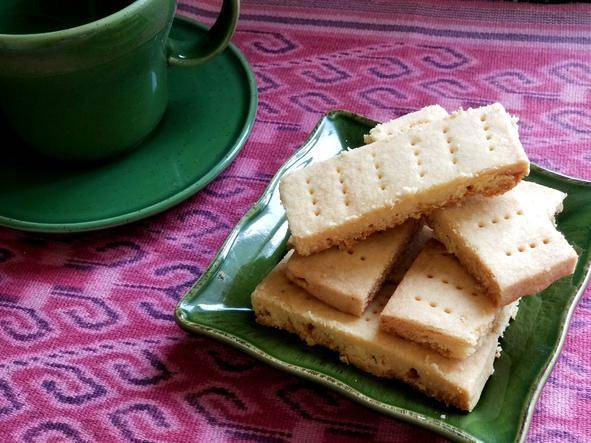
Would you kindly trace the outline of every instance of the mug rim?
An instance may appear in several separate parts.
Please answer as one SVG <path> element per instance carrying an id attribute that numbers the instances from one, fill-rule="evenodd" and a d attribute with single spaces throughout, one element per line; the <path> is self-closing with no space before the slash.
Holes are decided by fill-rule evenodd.
<path id="1" fill-rule="evenodd" d="M 119 20 L 135 12 L 145 4 L 154 0 L 134 0 L 131 4 L 115 12 L 100 19 L 81 25 L 60 30 L 40 33 L 18 34 L 6 34 L 0 33 L 0 41 L 12 43 L 33 43 L 50 40 L 58 40 L 79 35 L 93 32 L 116 25 Z"/>

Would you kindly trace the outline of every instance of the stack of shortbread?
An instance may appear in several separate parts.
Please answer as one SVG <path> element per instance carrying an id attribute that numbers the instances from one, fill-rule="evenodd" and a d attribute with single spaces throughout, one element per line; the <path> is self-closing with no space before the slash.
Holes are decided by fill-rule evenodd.
<path id="1" fill-rule="evenodd" d="M 293 249 L 259 285 L 251 297 L 258 323 L 295 332 L 310 345 L 320 344 L 339 352 L 342 360 L 375 375 L 400 379 L 445 403 L 469 411 L 475 406 L 500 351 L 498 342 L 511 318 L 516 315 L 519 297 L 531 295 L 573 272 L 578 256 L 555 226 L 554 215 L 561 210 L 565 193 L 520 179 L 529 174 L 529 162 L 518 137 L 517 121 L 499 104 L 449 114 L 440 106 L 431 106 L 376 127 L 365 138 L 367 145 L 291 173 L 283 178 L 279 189 L 291 231 Z"/>

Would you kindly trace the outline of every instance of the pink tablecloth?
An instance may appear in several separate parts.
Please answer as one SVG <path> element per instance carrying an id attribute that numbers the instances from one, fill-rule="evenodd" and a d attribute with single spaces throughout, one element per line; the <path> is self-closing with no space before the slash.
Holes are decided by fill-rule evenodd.
<path id="1" fill-rule="evenodd" d="M 358 1 L 283 1 L 281 8 L 266 0 L 244 1 L 240 27 L 234 40 L 251 62 L 259 83 L 260 103 L 257 120 L 249 142 L 231 167 L 202 192 L 164 214 L 139 223 L 98 233 L 55 238 L 0 229 L 0 441 L 172 441 L 245 439 L 259 441 L 365 439 L 407 441 L 430 438 L 432 434 L 367 409 L 319 386 L 279 372 L 211 339 L 187 336 L 172 322 L 175 303 L 205 269 L 228 232 L 257 198 L 280 165 L 297 149 L 322 113 L 333 108 L 344 108 L 383 120 L 434 102 L 451 109 L 499 100 L 521 117 L 521 132 L 526 150 L 534 162 L 566 174 L 591 179 L 591 6 L 497 3 Z M 588 291 L 576 310 L 563 353 L 538 402 L 529 436 L 532 442 L 591 440 L 591 299 Z M 179 12 L 210 21 L 216 5 L 193 1 L 180 4 Z"/>

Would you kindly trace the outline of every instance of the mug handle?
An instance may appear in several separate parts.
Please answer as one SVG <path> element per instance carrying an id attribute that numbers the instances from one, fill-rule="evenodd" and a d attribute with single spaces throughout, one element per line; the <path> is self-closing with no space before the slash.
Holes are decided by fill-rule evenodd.
<path id="1" fill-rule="evenodd" d="M 170 65 L 177 66 L 195 66 L 207 62 L 226 48 L 229 43 L 231 38 L 235 31 L 238 21 L 240 5 L 240 0 L 223 0 L 221 11 L 216 21 L 207 33 L 204 39 L 198 42 L 169 39 L 168 46 L 168 61 Z"/>

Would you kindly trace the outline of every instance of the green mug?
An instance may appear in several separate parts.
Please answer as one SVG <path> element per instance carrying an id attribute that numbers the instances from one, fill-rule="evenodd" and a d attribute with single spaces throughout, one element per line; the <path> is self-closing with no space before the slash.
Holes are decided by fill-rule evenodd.
<path id="1" fill-rule="evenodd" d="M 167 106 L 167 70 L 169 65 L 192 66 L 208 61 L 226 47 L 236 28 L 239 12 L 239 0 L 224 0 L 219 17 L 202 41 L 176 41 L 168 38 L 176 7 L 174 0 L 0 0 L 0 116 L 28 145 L 46 156 L 71 161 L 97 161 L 117 156 L 138 146 L 158 124 Z"/>

